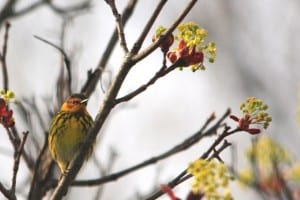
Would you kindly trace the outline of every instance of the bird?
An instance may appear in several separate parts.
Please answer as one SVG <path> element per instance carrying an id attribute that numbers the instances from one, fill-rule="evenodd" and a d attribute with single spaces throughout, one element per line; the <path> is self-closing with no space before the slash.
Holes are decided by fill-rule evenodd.
<path id="1" fill-rule="evenodd" d="M 73 158 L 79 150 L 81 146 L 85 141 L 89 130 L 93 124 L 93 120 L 86 108 L 88 99 L 84 94 L 77 93 L 70 95 L 62 105 L 60 110 L 54 116 L 50 124 L 49 132 L 48 137 L 48 146 L 52 157 L 56 162 L 61 172 L 61 176 L 67 173 L 68 166 Z M 89 147 L 88 152 L 86 156 L 86 161 L 92 153 L 94 144 Z"/>

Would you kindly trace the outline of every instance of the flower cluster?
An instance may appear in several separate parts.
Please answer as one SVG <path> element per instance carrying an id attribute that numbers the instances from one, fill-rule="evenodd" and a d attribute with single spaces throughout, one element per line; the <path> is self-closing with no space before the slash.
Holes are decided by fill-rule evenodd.
<path id="1" fill-rule="evenodd" d="M 258 128 L 250 128 L 250 125 L 254 125 L 254 124 L 258 125 L 262 125 L 264 129 L 267 129 L 272 119 L 266 111 L 269 107 L 267 105 L 263 103 L 263 101 L 254 97 L 250 97 L 246 99 L 245 103 L 242 103 L 240 107 L 243 116 L 240 118 L 234 115 L 229 116 L 235 121 L 238 122 L 238 128 L 247 132 L 251 134 L 258 134 L 262 131 Z"/>
<path id="2" fill-rule="evenodd" d="M 160 45 L 161 50 L 164 52 L 168 52 L 169 49 L 172 44 L 173 44 L 174 40 L 174 36 L 171 34 L 169 35 L 164 39 Z M 162 26 L 159 26 L 156 31 L 154 36 L 152 37 L 152 41 L 154 42 L 160 38 L 164 33 L 166 30 L 166 28 Z"/>
<path id="3" fill-rule="evenodd" d="M 289 178 L 285 175 L 282 174 L 289 174 L 281 171 L 281 167 L 285 164 L 286 166 L 290 165 L 291 160 L 291 156 L 289 152 L 282 146 L 267 136 L 263 136 L 258 138 L 246 152 L 246 156 L 251 164 L 251 168 L 245 169 L 239 173 L 239 180 L 245 185 L 251 186 L 255 186 L 265 193 L 276 194 L 283 190 L 285 178 Z M 294 169 L 293 172 L 297 172 Z"/>
<path id="4" fill-rule="evenodd" d="M 173 36 L 172 34 L 167 36 L 162 42 L 160 46 L 163 52 L 167 53 L 167 57 L 171 63 L 176 63 L 180 64 L 181 69 L 184 67 L 190 67 L 192 71 L 202 70 L 206 69 L 203 64 L 205 55 L 208 57 L 209 62 L 214 62 L 216 55 L 216 47 L 214 41 L 207 44 L 204 44 L 207 34 L 206 30 L 205 30 L 198 25 L 192 22 L 187 22 L 189 23 L 184 23 L 180 24 L 177 28 L 178 33 Z M 166 30 L 167 29 L 163 27 L 159 27 L 156 32 L 152 40 L 155 41 L 163 35 Z M 174 50 L 170 51 L 169 50 L 175 39 L 177 42 L 177 46 Z"/>
<path id="5" fill-rule="evenodd" d="M 190 173 L 194 178 L 192 182 L 192 193 L 195 195 L 205 196 L 206 200 L 214 199 L 218 199 L 231 200 L 232 198 L 228 186 L 231 178 L 229 174 L 228 170 L 224 164 L 215 160 L 210 160 L 198 159 L 189 165 L 188 169 L 188 173 Z"/>
<path id="6" fill-rule="evenodd" d="M 265 136 L 261 136 L 263 137 L 259 137 L 247 151 L 246 154 L 248 159 L 250 160 L 254 158 L 261 169 L 266 169 L 263 171 L 270 172 L 272 167 L 274 163 L 283 163 L 287 164 L 291 161 L 291 157 L 288 151 L 282 146 L 273 140 L 269 137 Z"/>
<path id="7" fill-rule="evenodd" d="M 13 126 L 14 124 L 13 111 L 8 108 L 8 103 L 10 103 L 11 99 L 13 99 L 15 98 L 15 94 L 11 91 L 7 91 L 1 90 L 0 93 L 1 94 L 0 101 L 0 122 L 4 127 L 8 128 Z"/>

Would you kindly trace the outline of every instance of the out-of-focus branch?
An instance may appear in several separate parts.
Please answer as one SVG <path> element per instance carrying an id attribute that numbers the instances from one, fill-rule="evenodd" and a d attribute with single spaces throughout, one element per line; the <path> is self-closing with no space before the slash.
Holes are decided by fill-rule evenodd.
<path id="1" fill-rule="evenodd" d="M 16 5 L 18 1 L 16 0 L 8 0 L 0 12 L 0 26 L 1 28 L 2 23 L 9 18 L 15 18 L 23 16 L 27 14 L 44 5 L 48 6 L 56 13 L 62 15 L 66 15 L 70 13 L 87 10 L 91 7 L 91 0 L 87 0 L 76 5 L 73 5 L 65 8 L 61 8 L 53 4 L 51 0 L 42 0 L 38 1 L 26 6 L 26 7 L 19 10 L 15 10 Z"/>
<path id="2" fill-rule="evenodd" d="M 8 74 L 6 60 L 7 48 L 8 40 L 8 36 L 10 24 L 9 22 L 6 22 L 5 27 L 4 42 L 2 50 L 2 54 L 0 54 L 0 58 L 2 65 L 3 82 L 3 88 L 6 92 L 8 90 L 8 86 L 9 82 L 8 78 Z"/>
<path id="3" fill-rule="evenodd" d="M 47 44 L 48 44 L 58 50 L 63 56 L 65 64 L 67 70 L 68 80 L 68 86 L 69 94 L 73 93 L 71 92 L 72 78 L 71 67 L 71 63 L 69 58 L 66 52 L 60 47 L 47 40 L 35 35 L 34 37 L 39 40 L 46 43 Z"/>
<path id="4" fill-rule="evenodd" d="M 120 43 L 120 44 L 123 49 L 126 55 L 128 53 L 128 49 L 126 40 L 124 32 L 124 28 L 123 23 L 122 16 L 118 11 L 115 2 L 115 0 L 105 0 L 105 1 L 111 8 L 112 12 L 115 17 L 116 21 L 116 28 L 118 32 L 118 36 Z"/>
<path id="5" fill-rule="evenodd" d="M 6 188 L 5 187 L 0 181 L 0 190 L 3 195 L 8 199 L 11 200 L 16 200 L 16 196 L 11 194 L 10 190 L 9 190 Z"/>
<path id="6" fill-rule="evenodd" d="M 66 15 L 70 13 L 82 11 L 87 10 L 91 8 L 91 0 L 86 0 L 78 4 L 69 6 L 65 8 L 61 8 L 52 3 L 51 0 L 43 0 L 46 1 L 51 9 L 55 12 L 62 15 Z"/>
<path id="7" fill-rule="evenodd" d="M 102 73 L 105 69 L 108 61 L 117 42 L 118 38 L 118 31 L 119 30 L 115 29 L 112 35 L 98 64 L 96 68 L 93 72 L 91 71 L 88 72 L 88 78 L 81 90 L 81 93 L 83 93 L 89 97 L 93 91 L 94 91 L 99 80 L 102 74 Z M 122 15 L 122 22 L 123 26 L 125 26 L 132 14 L 137 3 L 137 0 L 129 0 L 126 7 L 121 15 Z"/>

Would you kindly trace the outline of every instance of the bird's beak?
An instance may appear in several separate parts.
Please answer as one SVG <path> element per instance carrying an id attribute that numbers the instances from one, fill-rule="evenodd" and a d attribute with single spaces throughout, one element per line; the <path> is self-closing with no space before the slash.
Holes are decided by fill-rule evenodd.
<path id="1" fill-rule="evenodd" d="M 85 99 L 83 100 L 79 103 L 83 104 L 87 102 L 88 100 L 89 99 Z"/>

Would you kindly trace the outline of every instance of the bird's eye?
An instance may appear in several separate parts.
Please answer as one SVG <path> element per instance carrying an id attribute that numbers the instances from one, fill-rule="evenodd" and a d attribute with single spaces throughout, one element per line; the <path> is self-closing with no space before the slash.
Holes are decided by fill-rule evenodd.
<path id="1" fill-rule="evenodd" d="M 69 102 L 70 104 L 79 105 L 80 103 L 80 101 L 76 100 L 70 100 Z"/>
<path id="2" fill-rule="evenodd" d="M 76 100 L 75 101 L 74 99 L 73 104 L 78 105 L 80 104 L 80 101 Z"/>

